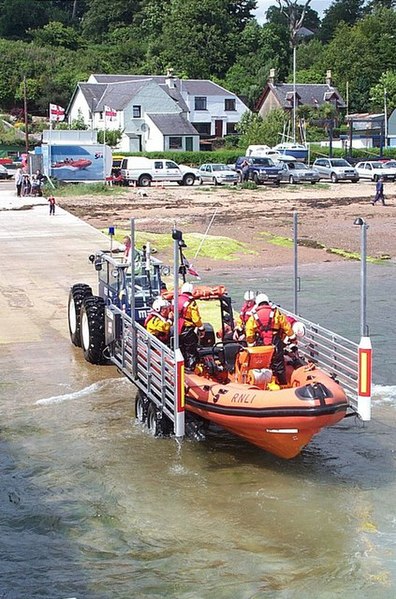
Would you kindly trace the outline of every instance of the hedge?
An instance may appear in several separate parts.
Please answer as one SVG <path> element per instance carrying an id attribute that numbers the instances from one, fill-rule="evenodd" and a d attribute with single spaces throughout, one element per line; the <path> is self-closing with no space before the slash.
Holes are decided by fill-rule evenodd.
<path id="1" fill-rule="evenodd" d="M 235 164 L 238 157 L 243 156 L 244 152 L 240 149 L 232 150 L 203 151 L 199 152 L 155 152 L 127 153 L 114 151 L 114 154 L 121 156 L 142 156 L 153 159 L 168 159 L 180 164 L 184 164 L 192 166 L 198 166 L 207 163 L 216 163 Z M 370 148 L 366 150 L 358 149 L 353 149 L 352 154 L 354 161 L 358 160 L 375 159 L 380 156 L 380 152 L 379 148 Z M 317 158 L 329 156 L 329 147 L 322 147 L 318 144 L 312 144 L 310 147 L 310 161 L 311 163 Z M 383 156 L 396 159 L 396 147 L 392 148 L 387 148 L 383 150 Z M 333 148 L 333 157 L 348 158 L 345 149 Z"/>

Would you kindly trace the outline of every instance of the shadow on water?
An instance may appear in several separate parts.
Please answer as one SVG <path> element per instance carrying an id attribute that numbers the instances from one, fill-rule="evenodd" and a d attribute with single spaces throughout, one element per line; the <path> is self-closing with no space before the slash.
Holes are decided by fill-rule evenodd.
<path id="1" fill-rule="evenodd" d="M 280 474 L 295 479 L 310 479 L 316 483 L 348 484 L 357 485 L 361 490 L 376 489 L 394 484 L 395 474 L 395 451 L 393 445 L 396 425 L 377 421 L 364 424 L 356 418 L 352 417 L 331 428 L 325 429 L 312 440 L 297 457 L 290 460 L 281 459 L 253 446 L 225 431 L 211 427 L 206 440 L 196 450 L 202 452 L 207 451 L 210 468 L 224 468 L 224 461 L 210 458 L 221 453 L 233 458 L 228 462 L 230 467 L 248 465 Z"/>

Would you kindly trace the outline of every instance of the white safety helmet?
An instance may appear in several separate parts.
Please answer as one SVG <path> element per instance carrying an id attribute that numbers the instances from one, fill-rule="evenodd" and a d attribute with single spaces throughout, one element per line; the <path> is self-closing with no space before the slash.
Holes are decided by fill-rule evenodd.
<path id="1" fill-rule="evenodd" d="M 250 301 L 255 299 L 255 292 L 251 290 L 247 290 L 244 295 L 244 300 L 246 301 Z"/>
<path id="2" fill-rule="evenodd" d="M 300 338 L 304 337 L 306 333 L 305 325 L 301 322 L 297 321 L 293 323 L 292 328 L 295 335 Z"/>
<path id="3" fill-rule="evenodd" d="M 170 306 L 170 303 L 166 300 L 162 298 L 156 298 L 158 299 L 154 300 L 152 307 L 155 311 L 160 312 L 161 308 L 165 308 Z"/>
<path id="4" fill-rule="evenodd" d="M 187 293 L 191 294 L 192 293 L 194 288 L 192 283 L 188 282 L 186 282 L 182 285 L 181 289 L 181 293 Z"/>
<path id="5" fill-rule="evenodd" d="M 256 306 L 257 306 L 263 303 L 269 303 L 269 299 L 267 295 L 263 293 L 260 293 L 256 296 L 255 301 Z"/>

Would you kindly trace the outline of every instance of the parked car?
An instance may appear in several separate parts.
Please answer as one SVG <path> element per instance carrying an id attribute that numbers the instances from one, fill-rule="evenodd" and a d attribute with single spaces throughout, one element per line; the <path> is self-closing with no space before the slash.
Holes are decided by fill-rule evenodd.
<path id="1" fill-rule="evenodd" d="M 359 175 L 356 169 L 348 163 L 345 159 L 333 158 L 317 158 L 311 166 L 319 172 L 321 178 L 325 178 L 330 179 L 333 183 L 337 183 L 339 181 L 349 180 L 355 182 L 359 181 Z"/>
<path id="2" fill-rule="evenodd" d="M 206 183 L 212 183 L 215 185 L 219 185 L 225 183 L 234 184 L 238 183 L 239 178 L 237 173 L 225 164 L 205 164 L 201 165 L 197 172 L 197 177 L 199 184 Z"/>
<path id="3" fill-rule="evenodd" d="M 194 184 L 196 177 L 196 170 L 182 165 L 178 165 L 174 162 L 170 160 L 158 159 L 149 159 L 145 157 L 127 157 L 122 160 L 121 167 L 121 174 L 125 185 L 129 185 L 135 183 L 139 186 L 144 187 L 150 186 L 152 182 L 160 182 L 171 181 L 176 182 L 180 185 L 190 186 Z"/>
<path id="4" fill-rule="evenodd" d="M 8 179 L 12 177 L 11 173 L 10 175 L 7 169 L 4 165 L 0 164 L 0 179 Z"/>
<path id="5" fill-rule="evenodd" d="M 373 181 L 377 181 L 381 176 L 386 180 L 396 181 L 396 167 L 391 165 L 389 167 L 389 162 L 385 163 L 378 161 L 363 161 L 356 164 L 356 169 L 360 177 L 365 179 L 369 179 Z"/>
<path id="6" fill-rule="evenodd" d="M 282 169 L 282 181 L 286 181 L 291 184 L 308 182 L 312 184 L 315 184 L 320 181 L 320 176 L 319 172 L 315 169 L 309 167 L 303 163 L 298 161 L 296 162 L 288 162 L 283 164 Z"/>
<path id="7" fill-rule="evenodd" d="M 282 170 L 281 166 L 276 166 L 272 159 L 267 157 L 253 157 L 250 156 L 246 157 L 239 157 L 236 162 L 234 169 L 238 173 L 240 181 L 242 178 L 242 166 L 245 161 L 248 163 L 247 174 L 248 179 L 253 181 L 257 184 L 272 183 L 278 186 L 280 185 Z"/>

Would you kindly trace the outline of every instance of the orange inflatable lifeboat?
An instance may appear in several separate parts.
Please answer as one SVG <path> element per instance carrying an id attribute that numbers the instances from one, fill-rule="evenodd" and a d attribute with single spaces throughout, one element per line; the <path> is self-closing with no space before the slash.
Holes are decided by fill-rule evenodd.
<path id="1" fill-rule="evenodd" d="M 216 342 L 212 326 L 206 325 L 208 332 L 199 349 L 200 360 L 193 372 L 185 371 L 185 394 L 186 410 L 205 421 L 214 423 L 255 445 L 282 458 L 294 458 L 321 429 L 335 424 L 345 417 L 348 407 L 348 400 L 342 387 L 331 377 L 312 363 L 308 363 L 285 357 L 288 384 L 282 387 L 278 385 L 271 369 L 271 360 L 274 350 L 273 346 L 246 347 L 231 340 Z M 195 289 L 195 298 L 205 300 L 216 299 L 220 300 L 223 332 L 225 325 L 233 327 L 231 301 L 224 287 Z"/>

